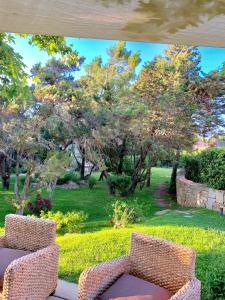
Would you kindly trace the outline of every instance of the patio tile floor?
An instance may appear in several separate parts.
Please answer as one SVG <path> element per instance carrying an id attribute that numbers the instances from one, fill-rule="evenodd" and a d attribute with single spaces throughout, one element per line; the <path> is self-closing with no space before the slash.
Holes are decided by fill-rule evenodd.
<path id="1" fill-rule="evenodd" d="M 53 296 L 51 296 L 46 300 L 58 300 L 62 299 L 67 300 L 76 300 L 77 298 L 77 284 L 67 282 L 63 280 L 58 280 L 58 285 L 56 290 Z"/>

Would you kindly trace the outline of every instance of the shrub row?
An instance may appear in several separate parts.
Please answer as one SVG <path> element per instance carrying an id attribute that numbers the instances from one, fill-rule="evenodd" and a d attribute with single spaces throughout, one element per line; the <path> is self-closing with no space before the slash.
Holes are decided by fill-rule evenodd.
<path id="1" fill-rule="evenodd" d="M 203 151 L 199 154 L 193 157 L 185 157 L 185 170 L 186 178 L 195 182 L 203 183 L 212 188 L 224 190 L 225 188 L 225 148 L 210 148 Z"/>

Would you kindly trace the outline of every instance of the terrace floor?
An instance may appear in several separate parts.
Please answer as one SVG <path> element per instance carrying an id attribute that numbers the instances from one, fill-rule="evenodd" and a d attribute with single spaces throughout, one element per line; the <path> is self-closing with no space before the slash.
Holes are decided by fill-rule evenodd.
<path id="1" fill-rule="evenodd" d="M 56 290 L 53 296 L 51 296 L 46 300 L 57 300 L 61 299 L 68 300 L 73 300 L 77 299 L 77 284 L 67 282 L 63 280 L 58 280 L 58 285 Z"/>

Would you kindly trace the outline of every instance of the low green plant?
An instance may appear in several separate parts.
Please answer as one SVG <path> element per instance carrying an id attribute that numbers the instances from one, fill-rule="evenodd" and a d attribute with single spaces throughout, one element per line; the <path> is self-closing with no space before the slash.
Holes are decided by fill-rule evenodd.
<path id="1" fill-rule="evenodd" d="M 130 176 L 123 174 L 121 175 L 110 175 L 107 180 L 107 181 L 109 188 L 110 194 L 115 195 L 118 190 L 119 195 L 123 196 L 127 196 L 127 192 L 126 190 L 129 184 L 131 179 Z"/>
<path id="2" fill-rule="evenodd" d="M 60 185 L 64 184 L 70 181 L 75 182 L 77 183 L 79 180 L 79 175 L 77 173 L 70 171 L 72 172 L 67 172 L 61 177 L 57 180 L 57 184 Z"/>
<path id="3" fill-rule="evenodd" d="M 40 215 L 40 218 L 45 219 L 49 219 L 55 221 L 57 225 L 57 232 L 61 234 L 70 233 L 80 232 L 84 224 L 88 217 L 85 213 L 81 211 L 79 212 L 74 211 L 65 213 L 63 213 L 60 211 L 54 212 L 50 211 L 46 212 L 42 211 Z"/>
<path id="4" fill-rule="evenodd" d="M 90 189 L 93 189 L 97 182 L 96 178 L 92 176 L 91 175 L 88 179 L 88 185 Z"/>
<path id="5" fill-rule="evenodd" d="M 127 224 L 131 224 L 139 222 L 143 216 L 141 208 L 135 202 L 132 206 L 125 202 L 126 201 L 117 200 L 111 205 L 112 211 L 112 215 L 110 215 L 111 218 L 109 222 L 115 227 L 113 228 L 123 228 L 127 226 Z"/>

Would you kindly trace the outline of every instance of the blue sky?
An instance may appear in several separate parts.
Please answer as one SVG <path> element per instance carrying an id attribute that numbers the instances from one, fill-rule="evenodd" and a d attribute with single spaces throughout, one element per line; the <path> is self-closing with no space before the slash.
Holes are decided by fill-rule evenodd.
<path id="1" fill-rule="evenodd" d="M 75 50 L 76 48 L 80 54 L 86 57 L 85 63 L 91 62 L 94 57 L 98 56 L 102 56 L 104 62 L 107 58 L 107 50 L 110 46 L 114 45 L 116 41 L 106 40 L 89 39 L 75 38 L 68 38 L 68 43 L 72 44 Z M 44 63 L 49 57 L 44 51 L 40 51 L 37 47 L 29 45 L 26 39 L 16 37 L 15 50 L 20 53 L 23 57 L 28 70 L 36 63 L 40 62 Z M 163 53 L 163 50 L 168 46 L 165 44 L 148 43 L 140 42 L 127 42 L 127 47 L 129 50 L 138 51 L 140 54 L 142 60 L 137 70 L 137 72 L 141 69 L 142 65 L 147 61 L 152 60 L 155 56 Z M 216 68 L 220 67 L 225 60 L 225 48 L 199 47 L 202 57 L 201 65 L 204 72 L 208 72 Z M 82 74 L 84 70 L 81 70 L 78 76 Z"/>

